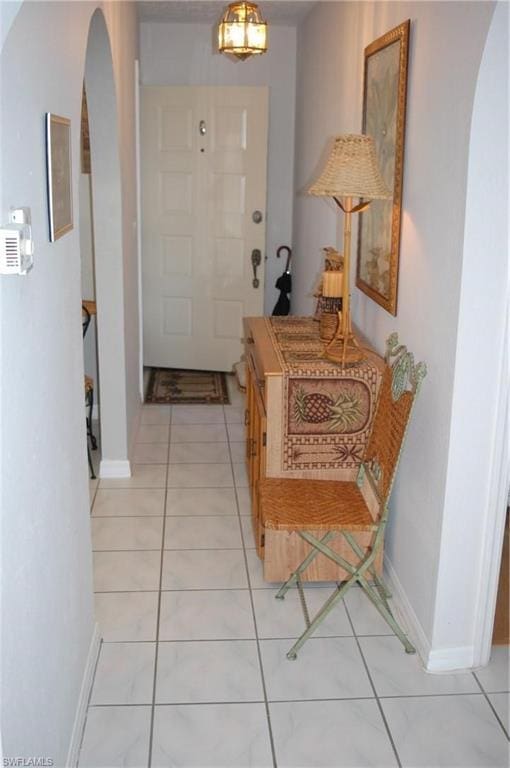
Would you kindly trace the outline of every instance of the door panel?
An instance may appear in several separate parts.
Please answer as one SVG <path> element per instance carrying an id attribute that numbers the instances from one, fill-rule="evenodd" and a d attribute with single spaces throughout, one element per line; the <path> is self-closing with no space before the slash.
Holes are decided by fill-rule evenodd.
<path id="1" fill-rule="evenodd" d="M 267 149 L 267 88 L 143 87 L 142 92 L 142 257 L 144 324 L 144 364 L 156 366 L 227 371 L 241 357 L 242 316 L 263 314 L 263 261 L 258 268 L 259 288 L 253 288 L 251 254 L 253 249 L 265 250 L 266 163 Z M 254 225 L 251 214 L 257 209 L 263 212 L 263 222 Z"/>

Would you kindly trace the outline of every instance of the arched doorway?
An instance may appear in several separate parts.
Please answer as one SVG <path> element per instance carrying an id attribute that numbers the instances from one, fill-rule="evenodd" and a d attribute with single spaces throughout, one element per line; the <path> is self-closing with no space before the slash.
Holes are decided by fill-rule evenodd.
<path id="1" fill-rule="evenodd" d="M 461 426 L 452 438 L 477 447 L 472 451 L 457 451 L 463 464 L 449 468 L 450 475 L 456 471 L 465 496 L 458 495 L 459 508 L 465 510 L 464 498 L 468 498 L 472 516 L 464 518 L 463 546 L 473 536 L 478 568 L 469 563 L 469 568 L 474 574 L 472 585 L 465 584 L 466 594 L 473 594 L 473 667 L 486 665 L 490 655 L 510 478 L 508 461 L 508 255 L 508 6 L 501 2 L 496 5 L 479 69 L 472 116 L 469 152 L 462 286 L 459 319 L 457 358 L 458 383 L 455 391 L 457 414 Z M 485 408 L 473 409 L 474 393 L 482 392 Z M 458 538 L 453 549 L 458 550 Z"/>
<path id="2" fill-rule="evenodd" d="M 110 43 L 104 17 L 100 10 L 96 10 L 91 20 L 87 46 L 84 78 L 87 97 L 92 172 L 91 177 L 92 217 L 94 224 L 95 282 L 96 291 L 98 362 L 100 375 L 99 386 L 99 397 L 101 405 L 101 459 L 99 472 L 101 477 L 125 477 L 131 475 L 128 454 L 126 393 L 126 372 L 124 328 L 124 275 L 122 243 L 122 203 L 117 122 L 117 106 Z"/>

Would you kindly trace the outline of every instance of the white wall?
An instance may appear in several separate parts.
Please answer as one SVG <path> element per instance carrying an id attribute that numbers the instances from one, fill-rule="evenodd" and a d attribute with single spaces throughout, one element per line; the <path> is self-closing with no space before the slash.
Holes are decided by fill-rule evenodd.
<path id="1" fill-rule="evenodd" d="M 279 294 L 274 287 L 276 279 L 283 272 L 282 259 L 276 259 L 276 250 L 281 244 L 292 245 L 292 216 L 295 96 L 296 29 L 271 25 L 269 50 L 266 54 L 254 57 L 243 62 L 235 61 L 213 50 L 213 29 L 211 24 L 167 24 L 147 22 L 140 25 L 141 81 L 143 85 L 152 85 L 269 86 L 268 178 L 266 248 L 267 256 L 264 299 L 265 312 L 270 314 Z"/>
<path id="2" fill-rule="evenodd" d="M 391 567 L 415 613 L 424 657 L 428 660 L 431 652 L 460 647 L 472 640 L 472 607 L 468 606 L 463 575 L 469 561 L 467 552 L 460 548 L 455 551 L 456 564 L 460 564 L 448 594 L 457 596 L 455 621 L 436 615 L 444 582 L 438 580 L 441 539 L 445 513 L 461 528 L 467 511 L 445 507 L 445 501 L 462 267 L 467 173 L 471 115 L 479 65 L 494 5 L 486 2 L 450 3 L 322 3 L 305 21 L 298 33 L 296 148 L 296 189 L 301 190 L 313 175 L 327 139 L 334 134 L 361 131 L 363 49 L 368 43 L 410 17 L 411 28 L 398 312 L 396 319 L 355 288 L 353 292 L 354 320 L 381 352 L 387 335 L 395 329 L 419 359 L 427 362 L 429 374 L 423 385 L 392 498 L 392 523 L 388 533 L 386 550 Z M 340 216 L 323 201 L 296 194 L 294 218 L 295 272 L 295 313 L 308 313 L 311 309 L 310 289 L 321 258 L 320 247 L 340 242 Z"/>
<path id="3" fill-rule="evenodd" d="M 84 299 L 95 300 L 94 249 L 92 215 L 91 182 L 91 175 L 81 173 L 79 180 L 79 226 L 81 269 L 81 294 Z M 96 325 L 96 318 L 93 314 L 83 343 L 84 357 L 84 368 L 85 374 L 91 377 L 95 383 L 94 396 L 94 419 L 97 419 L 99 400 L 99 386 L 97 356 Z"/>
<path id="4" fill-rule="evenodd" d="M 11 0 L 10 2 L 6 0 L 6 1 L 0 3 L 0 46 L 2 46 L 8 33 L 14 19 L 22 4 L 22 0 Z"/>
<path id="5" fill-rule="evenodd" d="M 26 277 L 0 278 L 0 302 L 2 346 L 1 389 L 2 564 L 2 697 L 1 729 L 4 756 L 47 756 L 59 767 L 65 763 L 93 628 L 90 519 L 83 404 L 83 358 L 81 332 L 81 291 L 78 217 L 79 141 L 81 98 L 88 30 L 95 3 L 67 2 L 23 3 L 2 48 L 0 64 L 2 83 L 2 196 L 1 221 L 6 221 L 9 206 L 30 205 L 35 245 L 35 269 Z M 52 245 L 48 242 L 44 131 L 44 114 L 48 110 L 72 119 L 74 229 Z M 132 66 L 137 53 L 135 7 L 126 3 L 105 4 L 105 14 L 111 38 L 119 110 L 125 118 L 131 107 L 133 85 Z M 126 282 L 134 284 L 137 276 L 131 274 L 137 240 L 131 230 L 135 213 L 132 118 L 121 122 L 119 135 L 124 201 L 122 224 Z M 138 389 L 138 372 L 128 369 L 126 387 L 130 403 Z M 137 333 L 130 338 L 129 356 L 137 359 Z M 136 301 L 130 310 L 136 316 Z"/>

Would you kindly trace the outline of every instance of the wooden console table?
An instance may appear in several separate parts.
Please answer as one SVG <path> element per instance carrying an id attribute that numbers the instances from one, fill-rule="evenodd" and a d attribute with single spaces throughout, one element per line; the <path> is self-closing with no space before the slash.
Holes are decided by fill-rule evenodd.
<path id="1" fill-rule="evenodd" d="M 252 519 L 258 554 L 264 561 L 265 578 L 270 581 L 287 579 L 289 568 L 301 561 L 304 543 L 300 540 L 291 545 L 292 534 L 275 532 L 276 540 L 270 550 L 276 558 L 276 563 L 268 562 L 264 533 L 259 524 L 256 488 L 257 481 L 264 477 L 355 480 L 370 430 L 380 383 L 385 364 L 382 358 L 368 348 L 364 361 L 343 367 L 323 358 L 324 343 L 320 341 L 317 322 L 310 317 L 244 318 L 244 330 L 247 377 L 246 410 L 246 457 L 252 506 Z M 338 576 L 337 572 L 332 576 L 330 564 L 319 565 L 324 558 L 319 558 L 308 576 L 310 580 L 327 580 Z"/>

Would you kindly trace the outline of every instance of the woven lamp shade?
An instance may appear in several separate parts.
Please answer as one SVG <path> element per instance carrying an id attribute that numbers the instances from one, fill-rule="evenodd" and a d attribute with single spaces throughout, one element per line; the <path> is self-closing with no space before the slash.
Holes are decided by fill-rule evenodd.
<path id="1" fill-rule="evenodd" d="M 375 199 L 390 199 L 392 195 L 381 175 L 376 155 L 374 142 L 371 136 L 346 134 L 335 138 L 333 146 L 322 172 L 316 181 L 307 190 L 308 194 L 317 196 L 340 197 L 356 197 L 368 200 Z"/>

